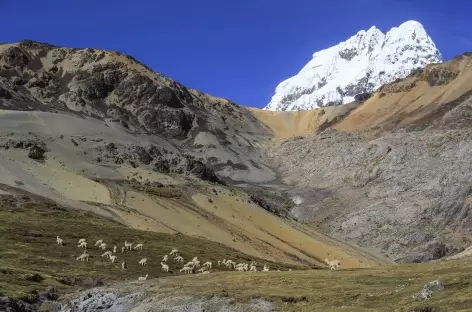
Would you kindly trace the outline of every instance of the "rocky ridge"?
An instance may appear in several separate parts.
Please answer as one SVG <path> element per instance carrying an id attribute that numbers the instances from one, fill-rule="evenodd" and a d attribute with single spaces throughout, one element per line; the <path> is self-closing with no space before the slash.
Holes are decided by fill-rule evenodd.
<path id="1" fill-rule="evenodd" d="M 16 44 L 0 44 L 0 108 L 4 109 L 28 111 L 40 111 L 82 115 L 103 121 L 110 127 L 120 129 L 133 135 L 157 136 L 169 141 L 174 145 L 183 147 L 188 156 L 209 162 L 219 173 L 221 177 L 237 180 L 248 178 L 270 180 L 274 175 L 273 171 L 263 164 L 263 158 L 255 152 L 259 137 L 267 135 L 267 130 L 261 126 L 248 110 L 228 100 L 215 98 L 195 90 L 188 89 L 177 82 L 152 71 L 148 67 L 129 56 L 116 52 L 111 52 L 95 49 L 69 49 L 32 41 L 23 41 Z"/>

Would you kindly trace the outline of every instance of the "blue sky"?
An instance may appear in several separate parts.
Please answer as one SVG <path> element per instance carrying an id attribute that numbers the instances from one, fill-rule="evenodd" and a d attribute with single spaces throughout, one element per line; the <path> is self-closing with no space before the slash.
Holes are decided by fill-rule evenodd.
<path id="1" fill-rule="evenodd" d="M 472 0 L 333 0 L 327 1 L 301 0 L 126 0 L 0 0 L 0 42 L 12 42 L 24 39 L 31 39 L 69 47 L 94 47 L 120 51 L 132 55 L 152 68 L 192 88 L 230 99 L 244 105 L 261 107 L 268 103 L 277 83 L 297 73 L 315 51 L 328 47 L 346 39 L 362 29 L 368 29 L 372 24 L 385 31 L 407 20 L 414 19 L 422 23 L 446 59 L 467 51 L 472 51 L 472 28 L 470 22 Z"/>

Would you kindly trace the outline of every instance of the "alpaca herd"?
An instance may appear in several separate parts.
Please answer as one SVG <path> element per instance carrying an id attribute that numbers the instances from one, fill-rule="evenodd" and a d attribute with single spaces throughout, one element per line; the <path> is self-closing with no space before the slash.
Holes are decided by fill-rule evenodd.
<path id="1" fill-rule="evenodd" d="M 207 261 L 202 264 L 198 257 L 194 257 L 191 261 L 187 262 L 179 271 L 185 274 L 190 274 L 194 273 L 201 274 L 209 274 L 211 271 L 213 263 L 211 261 Z M 237 263 L 230 259 L 217 260 L 217 266 L 220 268 L 225 267 L 229 270 L 233 270 L 241 272 L 258 272 L 256 262 L 246 263 L 245 262 Z M 172 249 L 170 253 L 163 256 L 162 260 L 160 263 L 162 271 L 168 273 L 170 270 L 169 262 L 171 258 L 174 262 L 182 265 L 185 261 L 178 249 Z M 88 262 L 90 257 L 87 247 L 88 245 L 86 239 L 82 238 L 77 242 L 77 247 L 84 249 L 83 253 L 76 258 L 77 261 Z M 101 254 L 101 258 L 108 258 L 113 263 L 117 263 L 118 258 L 117 254 L 117 246 L 115 245 L 112 250 L 108 250 Z M 121 249 L 122 255 L 126 251 L 130 251 L 135 250 L 143 251 L 144 244 L 140 243 L 136 244 L 133 248 L 133 244 L 126 241 Z M 331 260 L 325 259 L 326 264 L 329 266 L 330 270 L 339 270 L 341 265 L 340 260 Z M 106 244 L 103 240 L 99 240 L 93 245 L 99 249 L 106 250 Z M 141 266 L 145 266 L 149 263 L 147 258 L 143 258 L 137 262 Z M 58 245 L 63 246 L 65 245 L 64 240 L 57 235 L 56 240 Z M 266 272 L 271 271 L 267 265 L 263 265 L 261 269 L 262 272 Z M 138 281 L 146 281 L 149 275 L 147 274 L 143 277 L 138 277 Z M 127 264 L 124 260 L 121 264 L 121 269 L 124 270 L 127 268 Z"/>

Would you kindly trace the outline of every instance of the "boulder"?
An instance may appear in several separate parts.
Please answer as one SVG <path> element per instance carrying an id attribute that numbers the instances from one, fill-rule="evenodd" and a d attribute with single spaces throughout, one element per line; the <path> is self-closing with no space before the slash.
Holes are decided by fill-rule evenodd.
<path id="1" fill-rule="evenodd" d="M 35 145 L 30 148 L 28 153 L 28 157 L 35 160 L 42 160 L 45 158 L 45 154 L 47 151 L 47 150 L 37 145 Z"/>
<path id="2" fill-rule="evenodd" d="M 432 294 L 436 292 L 444 289 L 443 281 L 435 280 L 425 285 L 421 291 L 417 294 L 413 296 L 413 299 L 418 300 L 424 300 L 429 299 L 432 295 Z"/>
<path id="3" fill-rule="evenodd" d="M 357 94 L 355 97 L 355 101 L 363 102 L 364 101 L 369 100 L 367 99 L 371 98 L 372 94 L 370 93 L 360 93 L 362 94 Z"/>

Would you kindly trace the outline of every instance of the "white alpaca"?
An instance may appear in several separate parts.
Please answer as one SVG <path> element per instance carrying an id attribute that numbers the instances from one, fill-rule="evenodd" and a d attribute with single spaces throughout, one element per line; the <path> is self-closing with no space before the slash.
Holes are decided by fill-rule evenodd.
<path id="1" fill-rule="evenodd" d="M 177 262 L 182 263 L 184 262 L 184 258 L 182 256 L 178 256 L 173 259 Z"/>
<path id="2" fill-rule="evenodd" d="M 145 275 L 147 276 L 142 277 L 138 277 L 139 282 L 140 281 L 144 281 L 147 280 L 148 274 Z"/>
<path id="3" fill-rule="evenodd" d="M 212 262 L 210 261 L 208 261 L 204 263 L 203 266 L 206 266 L 211 269 L 212 265 Z"/>
<path id="4" fill-rule="evenodd" d="M 194 261 L 198 261 L 198 257 L 194 257 L 192 260 L 194 263 Z"/>
<path id="5" fill-rule="evenodd" d="M 290 273 L 292 270 L 290 267 L 289 269 Z"/>
<path id="6" fill-rule="evenodd" d="M 193 267 L 188 266 L 184 266 L 180 271 L 181 272 L 185 272 L 183 273 L 189 274 L 193 271 Z"/>
<path id="7" fill-rule="evenodd" d="M 265 264 L 262 271 L 264 272 L 268 272 L 269 270 L 269 269 Z"/>
<path id="8" fill-rule="evenodd" d="M 117 259 L 117 256 L 113 255 L 108 258 L 110 259 L 112 263 L 115 263 Z"/>
<path id="9" fill-rule="evenodd" d="M 106 243 L 102 243 L 99 245 L 99 249 L 100 248 L 103 250 L 107 249 L 106 248 Z"/>
<path id="10" fill-rule="evenodd" d="M 117 246 L 114 246 L 113 249 L 113 253 L 116 253 L 117 251 Z"/>
<path id="11" fill-rule="evenodd" d="M 126 269 L 126 263 L 124 260 L 121 265 L 122 269 Z"/>
<path id="12" fill-rule="evenodd" d="M 202 266 L 202 268 L 198 270 L 198 272 L 203 273 L 204 271 L 208 271 L 208 268 L 204 266 L 203 268 Z"/>
<path id="13" fill-rule="evenodd" d="M 178 250 L 176 249 L 172 249 L 172 251 L 168 254 L 171 255 L 177 255 L 178 254 Z"/>
<path id="14" fill-rule="evenodd" d="M 187 263 L 186 262 L 185 266 L 193 266 L 194 265 L 193 261 L 191 261 Z"/>
<path id="15" fill-rule="evenodd" d="M 139 243 L 141 244 L 137 244 L 134 248 L 136 250 L 142 250 L 143 248 L 143 244 Z"/>
<path id="16" fill-rule="evenodd" d="M 247 263 L 246 262 L 243 266 L 244 271 L 248 271 L 249 269 L 249 267 Z"/>
<path id="17" fill-rule="evenodd" d="M 341 265 L 340 261 L 335 259 L 335 260 L 330 261 L 327 259 L 325 259 L 326 264 L 329 266 L 330 270 L 339 270 Z"/>
<path id="18" fill-rule="evenodd" d="M 226 267 L 227 266 L 230 270 L 232 265 L 234 268 L 236 265 L 236 263 L 235 262 L 231 260 L 227 260 L 225 263 Z"/>
<path id="19" fill-rule="evenodd" d="M 57 244 L 63 246 L 64 244 L 64 240 L 58 236 L 57 235 L 56 240 Z"/>
<path id="20" fill-rule="evenodd" d="M 132 243 L 128 243 L 126 240 L 124 244 L 126 249 L 131 250 L 132 248 Z"/>
<path id="21" fill-rule="evenodd" d="M 217 265 L 220 266 L 221 264 L 221 260 L 218 260 L 218 261 Z"/>
<path id="22" fill-rule="evenodd" d="M 147 264 L 147 260 L 148 259 L 144 258 L 140 260 L 139 263 L 140 265 L 145 266 Z"/>
<path id="23" fill-rule="evenodd" d="M 240 271 L 240 272 L 244 271 L 244 269 L 241 265 L 240 267 L 236 267 L 235 269 L 236 271 Z"/>
<path id="24" fill-rule="evenodd" d="M 124 253 L 125 251 L 125 247 L 121 247 L 121 253 Z"/>
<path id="25" fill-rule="evenodd" d="M 89 259 L 90 255 L 87 253 L 85 253 L 76 258 L 76 260 L 79 260 L 84 262 L 85 261 L 89 261 Z"/>
<path id="26" fill-rule="evenodd" d="M 163 271 L 168 272 L 169 272 L 169 266 L 166 264 L 162 262 L 160 263 L 162 267 L 162 269 Z"/>
<path id="27" fill-rule="evenodd" d="M 94 246 L 98 246 L 102 244 L 103 242 L 103 240 L 100 240 L 96 241 L 96 242 Z"/>
<path id="28" fill-rule="evenodd" d="M 107 251 L 101 255 L 102 258 L 105 257 L 111 258 L 109 257 L 112 256 L 112 252 L 111 251 Z"/>
<path id="29" fill-rule="evenodd" d="M 167 262 L 168 260 L 168 255 L 164 255 L 163 260 L 162 258 L 162 262 Z"/>
<path id="30" fill-rule="evenodd" d="M 78 246 L 79 248 L 83 248 L 86 249 L 87 247 L 87 243 L 85 242 L 81 242 Z"/>
<path id="31" fill-rule="evenodd" d="M 83 239 L 79 239 L 78 243 L 80 246 L 81 243 L 86 242 L 86 239 L 82 238 Z"/>
<path id="32" fill-rule="evenodd" d="M 193 261 L 192 261 L 194 266 L 196 267 L 200 267 L 200 261 L 199 260 L 195 260 Z"/>
<path id="33" fill-rule="evenodd" d="M 256 272 L 257 271 L 257 267 L 256 266 L 251 264 L 250 269 L 250 271 L 252 271 Z"/>

